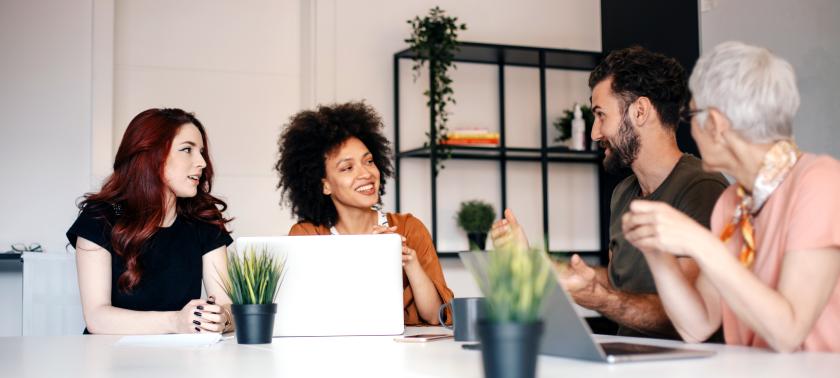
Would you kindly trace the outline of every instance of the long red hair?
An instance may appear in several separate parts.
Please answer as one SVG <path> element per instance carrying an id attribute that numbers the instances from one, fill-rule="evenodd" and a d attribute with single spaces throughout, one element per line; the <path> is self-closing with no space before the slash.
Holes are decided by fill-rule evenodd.
<path id="1" fill-rule="evenodd" d="M 164 177 L 164 168 L 173 140 L 182 125 L 194 124 L 200 132 L 205 149 L 201 153 L 206 163 L 195 197 L 176 199 L 176 211 L 179 216 L 216 225 L 222 230 L 226 230 L 225 224 L 230 221 L 221 214 L 227 207 L 225 202 L 211 195 L 213 172 L 205 130 L 203 126 L 195 116 L 180 109 L 149 109 L 138 114 L 128 125 L 117 152 L 113 168 L 114 172 L 107 179 L 98 193 L 88 193 L 79 205 L 80 210 L 87 210 L 94 216 L 111 224 L 111 244 L 114 252 L 124 259 L 126 271 L 117 279 L 120 291 L 129 292 L 138 285 L 143 275 L 143 267 L 139 260 L 144 244 L 160 227 L 166 214 L 165 204 L 168 190 Z"/>

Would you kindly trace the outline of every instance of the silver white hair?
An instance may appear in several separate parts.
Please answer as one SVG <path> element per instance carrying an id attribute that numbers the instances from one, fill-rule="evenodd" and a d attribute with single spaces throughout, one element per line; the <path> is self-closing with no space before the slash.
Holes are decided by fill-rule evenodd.
<path id="1" fill-rule="evenodd" d="M 793 67 L 786 61 L 774 55 L 767 49 L 738 42 L 731 41 L 722 43 L 700 57 L 690 77 L 689 86 L 697 109 L 705 109 L 713 107 L 725 114 L 734 129 L 744 138 L 754 143 L 765 143 L 793 138 L 792 122 L 800 104 L 800 98 Z M 704 125 L 706 113 L 697 115 L 699 123 Z"/>

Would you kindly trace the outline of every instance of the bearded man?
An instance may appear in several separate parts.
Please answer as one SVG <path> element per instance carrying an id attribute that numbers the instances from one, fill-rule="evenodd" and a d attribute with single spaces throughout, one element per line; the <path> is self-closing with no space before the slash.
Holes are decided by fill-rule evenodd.
<path id="1" fill-rule="evenodd" d="M 573 255 L 568 266 L 560 271 L 560 281 L 579 305 L 596 311 L 619 324 L 618 334 L 624 336 L 678 338 L 659 298 L 651 272 L 642 254 L 625 239 L 622 233 L 621 219 L 633 199 L 662 201 L 685 213 L 708 228 L 715 202 L 728 185 L 722 174 L 703 172 L 701 159 L 680 151 L 676 139 L 677 126 L 690 98 L 685 70 L 675 59 L 636 46 L 611 52 L 590 74 L 591 104 L 595 120 L 591 136 L 605 151 L 604 168 L 611 173 L 629 167 L 633 173 L 617 185 L 611 197 L 609 240 L 610 259 L 607 268 L 589 266 L 577 255 Z M 506 209 L 505 218 L 495 223 L 491 235 L 496 246 L 512 241 L 528 243 L 512 211 Z M 698 276 L 698 267 L 691 258 L 680 258 L 681 271 L 692 281 Z"/>

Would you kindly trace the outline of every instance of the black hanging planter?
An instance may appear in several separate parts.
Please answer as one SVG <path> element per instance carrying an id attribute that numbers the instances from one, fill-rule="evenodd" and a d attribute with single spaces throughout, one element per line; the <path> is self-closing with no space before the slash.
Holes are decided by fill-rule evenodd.
<path id="1" fill-rule="evenodd" d="M 469 242 L 469 246 L 470 250 L 477 250 L 481 251 L 485 250 L 487 236 L 487 232 L 468 232 L 467 234 Z"/>
<path id="2" fill-rule="evenodd" d="M 231 305 L 231 310 L 234 318 L 236 333 L 236 339 L 239 344 L 268 344 L 272 342 L 275 315 L 277 311 L 277 303 L 270 304 L 253 304 Z"/>
<path id="3" fill-rule="evenodd" d="M 537 358 L 543 329 L 543 322 L 523 323 L 495 323 L 485 320 L 480 320 L 478 324 L 484 372 L 486 378 L 535 378 Z"/>

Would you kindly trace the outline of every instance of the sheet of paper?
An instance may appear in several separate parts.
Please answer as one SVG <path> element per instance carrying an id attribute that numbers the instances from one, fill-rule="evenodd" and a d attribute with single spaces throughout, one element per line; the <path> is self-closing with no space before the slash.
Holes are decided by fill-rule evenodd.
<path id="1" fill-rule="evenodd" d="M 179 334 L 157 335 L 135 335 L 122 337 L 115 345 L 118 346 L 136 346 L 159 347 L 203 347 L 210 346 L 217 343 L 223 339 L 223 335 L 216 333 L 204 333 L 202 334 Z"/>

